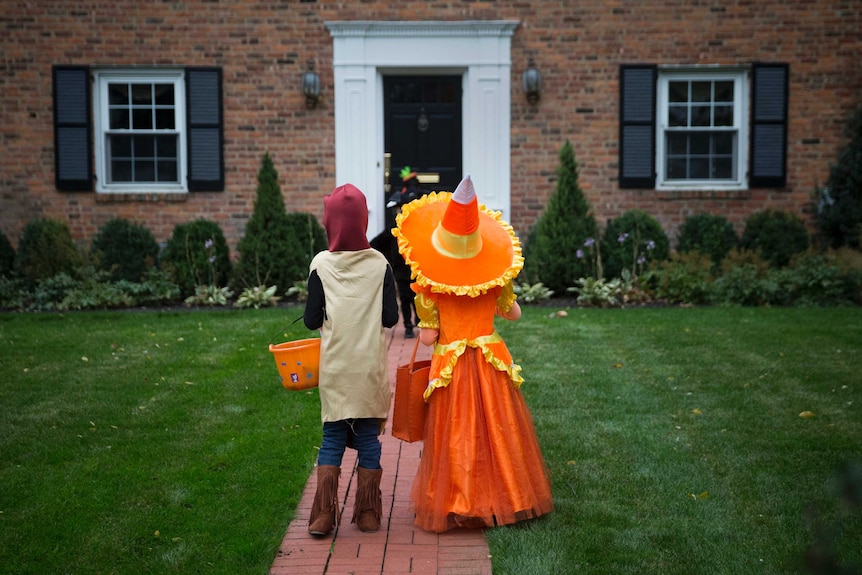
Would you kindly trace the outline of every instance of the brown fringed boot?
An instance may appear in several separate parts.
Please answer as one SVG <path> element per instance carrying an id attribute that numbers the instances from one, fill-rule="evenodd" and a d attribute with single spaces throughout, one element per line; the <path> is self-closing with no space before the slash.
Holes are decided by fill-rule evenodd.
<path id="1" fill-rule="evenodd" d="M 358 528 L 364 532 L 377 532 L 380 526 L 382 510 L 382 499 L 380 487 L 380 482 L 382 474 L 382 469 L 373 470 L 360 467 L 357 467 L 358 479 L 354 511 L 352 522 L 357 524 Z"/>
<path id="2" fill-rule="evenodd" d="M 338 484 L 340 473 L 340 467 L 329 465 L 319 465 L 317 471 L 317 487 L 309 519 L 309 533 L 316 536 L 324 536 L 331 532 L 340 521 L 340 514 L 338 506 Z"/>

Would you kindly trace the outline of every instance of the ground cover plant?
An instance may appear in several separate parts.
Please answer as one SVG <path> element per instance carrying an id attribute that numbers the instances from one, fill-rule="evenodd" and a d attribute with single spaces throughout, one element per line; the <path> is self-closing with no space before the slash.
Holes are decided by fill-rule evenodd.
<path id="1" fill-rule="evenodd" d="M 862 469 L 845 465 L 862 465 L 862 385 L 858 376 L 862 358 L 862 312 L 857 308 L 834 309 L 712 308 L 572 309 L 564 317 L 545 308 L 527 308 L 523 320 L 498 326 L 523 368 L 524 392 L 533 412 L 544 454 L 552 475 L 556 512 L 535 522 L 487 531 L 495 575 L 530 573 L 655 574 L 807 573 L 803 557 L 836 555 L 844 566 L 862 564 L 862 509 L 859 498 Z M 842 497 L 840 484 L 855 473 L 855 507 Z"/>
<path id="2" fill-rule="evenodd" d="M 0 314 L 0 406 L 0 572 L 11 574 L 267 574 L 313 465 L 320 434 L 317 392 L 290 392 L 282 388 L 268 344 L 277 335 L 283 341 L 311 335 L 299 323 L 281 332 L 302 310 L 282 307 L 278 309 L 204 312 L 179 311 Z"/>
<path id="3" fill-rule="evenodd" d="M 536 521 L 487 531 L 495 575 L 534 573 L 646 574 L 807 573 L 804 556 L 835 557 L 845 566 L 862 563 L 862 511 L 851 504 L 854 462 L 862 462 L 862 388 L 857 371 L 862 362 L 862 310 L 858 308 L 699 308 L 567 309 L 525 306 L 521 322 L 500 322 L 499 329 L 523 369 L 525 391 L 552 476 L 556 511 Z M 234 310 L 0 314 L 0 564 L 2 573 L 205 574 L 267 573 L 311 471 L 320 436 L 317 392 L 288 392 L 280 387 L 268 342 L 311 335 L 298 324 L 283 330 L 301 312 L 299 307 Z"/>

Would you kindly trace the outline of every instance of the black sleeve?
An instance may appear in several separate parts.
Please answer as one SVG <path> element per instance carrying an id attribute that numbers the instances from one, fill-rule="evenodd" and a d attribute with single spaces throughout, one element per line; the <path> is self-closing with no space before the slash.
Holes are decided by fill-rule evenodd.
<path id="1" fill-rule="evenodd" d="M 311 330 L 321 329 L 325 316 L 325 298 L 322 283 L 316 271 L 314 269 L 309 276 L 307 288 L 308 292 L 304 314 L 304 322 L 307 328 Z"/>
<path id="2" fill-rule="evenodd" d="M 399 314 L 394 276 L 391 267 L 387 265 L 383 288 L 383 304 L 382 323 L 385 328 L 393 327 L 398 322 Z"/>

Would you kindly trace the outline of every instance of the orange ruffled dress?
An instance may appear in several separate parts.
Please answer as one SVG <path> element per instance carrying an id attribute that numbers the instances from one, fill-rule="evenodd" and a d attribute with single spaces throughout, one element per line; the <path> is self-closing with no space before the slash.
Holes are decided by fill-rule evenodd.
<path id="1" fill-rule="evenodd" d="M 503 287 L 494 287 L 476 296 L 435 293 L 428 287 L 415 287 L 418 293 L 416 300 L 421 327 L 440 329 L 439 338 L 433 352 L 429 386 L 426 392 L 428 411 L 422 455 L 411 496 L 416 525 L 428 531 L 440 532 L 453 528 L 503 525 L 540 516 L 554 510 L 548 474 L 538 442 L 532 418 L 519 387 L 521 382 L 520 367 L 514 364 L 509 350 L 494 328 L 495 309 L 499 306 L 504 312 L 512 307 L 515 297 L 509 283 Z"/>

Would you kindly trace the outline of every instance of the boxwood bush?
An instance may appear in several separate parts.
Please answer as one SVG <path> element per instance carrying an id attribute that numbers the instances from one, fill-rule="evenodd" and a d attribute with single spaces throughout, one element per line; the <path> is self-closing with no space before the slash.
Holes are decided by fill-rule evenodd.
<path id="1" fill-rule="evenodd" d="M 753 214 L 747 218 L 740 243 L 741 248 L 756 252 L 773 267 L 782 267 L 787 266 L 794 255 L 804 252 L 809 247 L 809 235 L 802 218 L 790 212 L 781 210 L 768 209 Z"/>
<path id="2" fill-rule="evenodd" d="M 651 263 L 665 261 L 669 255 L 669 242 L 666 234 L 657 220 L 645 212 L 638 210 L 630 210 L 608 223 L 601 240 L 601 255 L 605 278 L 613 278 L 619 276 L 623 269 L 628 269 L 635 277 Z"/>
<path id="3" fill-rule="evenodd" d="M 170 272 L 173 282 L 179 286 L 182 298 L 194 295 L 196 286 L 226 286 L 231 270 L 229 251 L 222 229 L 216 222 L 204 219 L 199 219 L 190 222 L 179 224 L 174 228 L 161 257 L 162 267 Z"/>
<path id="4" fill-rule="evenodd" d="M 68 225 L 64 222 L 50 218 L 39 218 L 31 221 L 26 225 L 20 238 L 18 251 L 15 261 L 15 269 L 32 287 L 38 281 L 50 278 L 60 273 L 73 274 L 83 261 L 72 239 Z"/>
<path id="5" fill-rule="evenodd" d="M 686 253 L 693 251 L 698 251 L 710 257 L 714 266 L 718 266 L 731 249 L 738 246 L 739 239 L 732 225 L 723 215 L 702 213 L 687 217 L 679 230 L 677 245 L 677 252 Z"/>
<path id="6" fill-rule="evenodd" d="M 114 218 L 109 221 L 99 230 L 92 243 L 91 250 L 98 265 L 98 269 L 108 271 L 112 280 L 126 280 L 132 282 L 139 282 L 146 274 L 148 270 L 157 264 L 160 248 L 152 233 L 145 227 L 122 218 Z"/>

